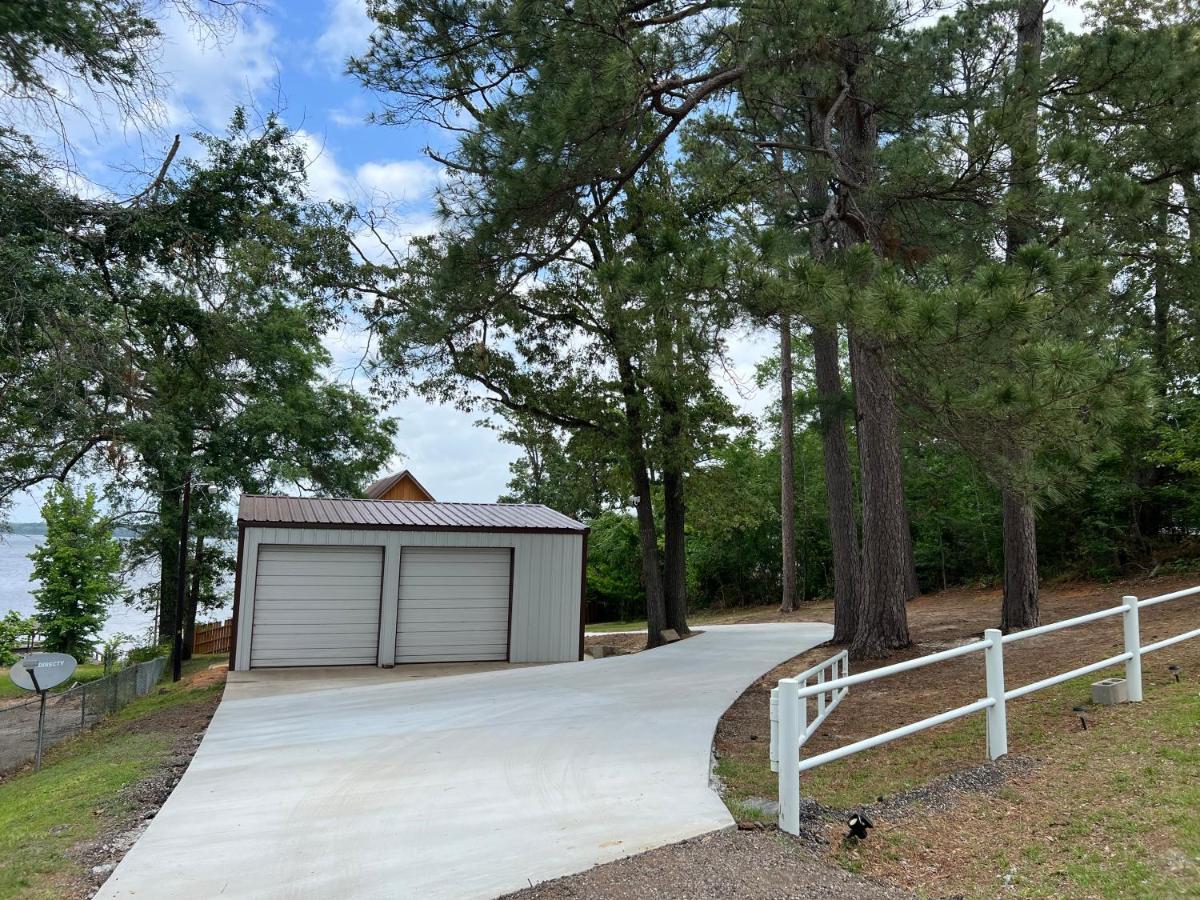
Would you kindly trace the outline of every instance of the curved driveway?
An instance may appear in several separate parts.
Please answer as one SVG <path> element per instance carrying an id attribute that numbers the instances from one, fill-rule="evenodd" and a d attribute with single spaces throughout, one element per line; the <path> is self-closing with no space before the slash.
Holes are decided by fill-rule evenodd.
<path id="1" fill-rule="evenodd" d="M 103 898 L 485 898 L 734 824 L 709 782 L 710 748 L 717 719 L 752 680 L 779 663 L 831 637 L 831 627 L 815 623 L 710 627 L 689 641 L 631 656 L 421 680 L 399 680 L 385 672 L 355 680 L 231 683 L 193 762 L 167 803 L 97 896 Z"/>

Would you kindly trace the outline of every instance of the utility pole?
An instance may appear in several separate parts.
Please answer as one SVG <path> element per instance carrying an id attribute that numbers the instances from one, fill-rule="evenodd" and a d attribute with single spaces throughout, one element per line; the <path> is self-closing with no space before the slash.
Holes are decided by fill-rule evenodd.
<path id="1" fill-rule="evenodd" d="M 185 607 L 185 593 L 190 505 L 193 474 L 189 470 L 184 482 L 181 509 L 180 532 L 178 557 L 176 595 L 172 657 L 172 681 L 177 682 L 181 679 L 182 665 L 183 620 Z"/>

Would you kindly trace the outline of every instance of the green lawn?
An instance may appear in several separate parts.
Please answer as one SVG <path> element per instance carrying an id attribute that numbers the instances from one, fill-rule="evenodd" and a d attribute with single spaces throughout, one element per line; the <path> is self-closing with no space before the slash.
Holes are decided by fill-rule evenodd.
<path id="1" fill-rule="evenodd" d="M 71 679 L 50 691 L 55 693 L 67 690 L 72 684 L 92 681 L 102 677 L 104 673 L 102 665 L 97 663 L 87 662 L 79 665 Z M 9 668 L 0 666 L 0 700 L 33 696 L 32 692 L 24 690 L 15 685 L 9 676 Z"/>
<path id="2" fill-rule="evenodd" d="M 194 689 L 164 681 L 158 690 L 133 702 L 98 727 L 49 750 L 40 773 L 24 772 L 0 784 L 0 898 L 54 898 L 62 895 L 61 879 L 82 867 L 65 852 L 79 842 L 96 836 L 128 811 L 118 796 L 124 787 L 144 777 L 166 762 L 180 736 L 178 727 L 130 728 L 152 714 L 175 706 L 205 702 L 221 689 L 220 684 Z M 185 674 L 202 670 L 225 657 L 221 655 L 194 658 L 186 664 Z"/>
<path id="3" fill-rule="evenodd" d="M 584 627 L 586 632 L 602 632 L 645 631 L 647 627 L 647 622 L 644 618 L 640 620 L 620 621 L 614 621 L 592 624 L 588 624 Z"/>

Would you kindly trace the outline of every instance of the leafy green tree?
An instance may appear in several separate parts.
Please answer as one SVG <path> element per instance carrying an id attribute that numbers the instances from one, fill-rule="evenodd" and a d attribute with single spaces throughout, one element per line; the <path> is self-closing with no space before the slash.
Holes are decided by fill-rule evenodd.
<path id="1" fill-rule="evenodd" d="M 36 629 L 35 619 L 22 617 L 15 611 L 9 611 L 0 621 L 0 665 L 9 666 L 17 660 L 16 648 L 31 639 Z"/>
<path id="2" fill-rule="evenodd" d="M 239 112 L 225 137 L 201 137 L 207 155 L 164 172 L 151 193 L 135 204 L 82 201 L 15 170 L 9 171 L 15 197 L 0 250 L 14 262 L 6 271 L 1 403 L 0 496 L 83 469 L 105 480 L 113 511 L 139 527 L 139 538 L 129 544 L 131 564 L 156 563 L 161 576 L 142 600 L 158 610 L 162 633 L 172 633 L 181 489 L 189 470 L 220 486 L 226 497 L 235 490 L 264 492 L 289 482 L 348 496 L 391 455 L 394 427 L 366 397 L 327 378 L 331 358 L 321 338 L 342 321 L 350 295 L 334 284 L 349 264 L 347 213 L 307 203 L 303 155 L 281 123 L 270 118 L 260 130 L 251 129 Z"/>
<path id="3" fill-rule="evenodd" d="M 703 229 L 705 209 L 681 187 L 672 186 L 666 166 L 649 167 L 619 200 L 598 211 L 586 195 L 565 214 L 585 235 L 575 250 L 549 258 L 535 273 L 523 271 L 533 245 L 551 237 L 535 228 L 508 228 L 482 215 L 456 217 L 447 233 L 416 243 L 414 253 L 400 265 L 367 269 L 364 288 L 380 299 L 372 314 L 380 335 L 381 375 L 404 389 L 469 408 L 481 408 L 570 433 L 570 442 L 593 458 L 619 457 L 624 472 L 611 487 L 622 492 L 616 507 L 632 508 L 637 515 L 651 644 L 657 644 L 665 627 L 687 633 L 685 487 L 689 471 L 720 436 L 719 424 L 736 418 L 711 376 L 712 363 L 723 352 L 722 333 L 729 314 L 721 277 L 722 259 Z M 473 181 L 453 182 L 442 195 L 446 204 L 469 209 L 475 189 Z M 503 181 L 510 176 L 500 162 L 486 157 L 472 161 L 478 179 Z M 656 475 L 662 498 L 656 505 Z"/>
<path id="4" fill-rule="evenodd" d="M 47 527 L 46 540 L 29 555 L 34 564 L 32 575 L 40 584 L 33 590 L 44 648 L 49 651 L 66 653 L 81 661 L 89 658 L 111 605 L 120 594 L 121 582 L 119 577 L 121 552 L 111 521 L 97 512 L 95 490 L 89 487 L 82 498 L 65 483 L 58 483 L 48 491 L 41 511 Z"/>

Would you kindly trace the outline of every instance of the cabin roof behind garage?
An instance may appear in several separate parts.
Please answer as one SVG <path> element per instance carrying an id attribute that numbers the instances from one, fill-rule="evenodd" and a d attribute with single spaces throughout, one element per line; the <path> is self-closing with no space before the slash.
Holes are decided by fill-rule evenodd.
<path id="1" fill-rule="evenodd" d="M 243 494 L 240 498 L 238 520 L 241 525 L 276 527 L 312 527 L 409 530 L 466 530 L 552 532 L 586 532 L 586 526 L 543 505 L 438 502 L 400 503 L 383 500 L 375 500 Z"/>

